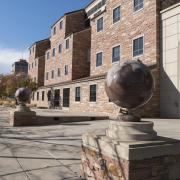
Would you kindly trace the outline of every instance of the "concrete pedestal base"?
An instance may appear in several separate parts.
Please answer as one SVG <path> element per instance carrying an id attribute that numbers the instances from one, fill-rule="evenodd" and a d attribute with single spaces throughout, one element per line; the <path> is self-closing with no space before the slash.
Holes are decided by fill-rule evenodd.
<path id="1" fill-rule="evenodd" d="M 115 121 L 111 120 L 108 128 L 106 131 L 106 136 L 110 138 L 111 139 L 121 141 L 141 141 L 152 140 L 156 139 L 158 133 L 153 130 L 154 123 L 153 125 L 153 122 L 144 121 L 136 122 L 126 122 L 114 120 Z"/>
<path id="2" fill-rule="evenodd" d="M 23 111 L 25 112 L 21 111 L 11 111 L 10 114 L 10 119 L 9 117 L 10 121 L 10 126 L 27 126 L 37 124 L 36 122 L 37 120 L 36 116 L 36 112 L 32 111 Z"/>
<path id="3" fill-rule="evenodd" d="M 131 126 L 128 132 L 127 127 L 125 129 L 121 127 L 115 126 L 111 121 L 110 126 L 106 132 L 106 136 L 97 136 L 90 134 L 86 134 L 82 136 L 83 141 L 82 152 L 82 174 L 86 179 L 91 180 L 176 180 L 180 179 L 180 141 L 178 140 L 170 139 L 162 137 L 158 137 L 155 139 L 156 134 L 151 126 L 144 123 L 148 126 L 144 130 L 145 136 L 133 136 L 133 131 L 136 135 L 142 133 L 142 126 L 137 126 L 134 130 Z M 136 140 L 128 141 L 134 137 L 142 137 L 141 140 Z M 144 140 L 143 142 L 143 137 L 151 139 L 150 137 L 153 137 L 152 140 Z M 112 130 L 116 130 L 114 135 Z M 130 136 L 126 136 L 129 132 Z M 123 136 L 120 139 L 120 134 Z"/>

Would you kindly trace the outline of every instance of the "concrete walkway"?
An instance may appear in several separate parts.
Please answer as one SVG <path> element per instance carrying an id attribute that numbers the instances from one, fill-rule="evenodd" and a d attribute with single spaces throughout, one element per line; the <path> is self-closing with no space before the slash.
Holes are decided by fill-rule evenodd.
<path id="1" fill-rule="evenodd" d="M 52 126 L 26 127 L 15 128 L 9 127 L 7 123 L 8 115 L 7 110 L 0 107 L 0 176 L 0 180 L 80 180 L 80 168 L 81 136 L 83 133 L 90 132 L 97 134 L 103 134 L 105 129 L 108 125 L 108 121 L 106 120 L 88 122 L 74 123 L 63 124 Z M 180 139 L 180 120 L 154 120 L 155 124 L 155 129 L 158 130 L 159 134 L 165 136 L 173 138 Z"/>

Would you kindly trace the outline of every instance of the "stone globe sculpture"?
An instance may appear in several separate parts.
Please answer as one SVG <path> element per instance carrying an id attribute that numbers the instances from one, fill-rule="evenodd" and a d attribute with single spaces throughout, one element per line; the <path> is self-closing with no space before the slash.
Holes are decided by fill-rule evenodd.
<path id="1" fill-rule="evenodd" d="M 133 60 L 128 60 L 128 61 L 113 66 L 109 71 L 107 75 L 107 77 L 105 85 L 105 89 L 108 96 L 111 101 L 116 104 L 116 105 L 121 107 L 120 112 L 120 120 L 129 121 L 140 121 L 140 118 L 133 115 L 132 112 L 137 108 L 142 106 L 148 102 L 152 96 L 154 87 L 154 83 L 152 75 L 148 67 L 138 60 L 137 61 Z"/>
<path id="2" fill-rule="evenodd" d="M 30 111 L 30 110 L 26 105 L 26 104 L 30 99 L 30 93 L 31 93 L 29 89 L 27 88 L 22 87 L 24 88 L 20 88 L 16 91 L 15 96 L 15 98 L 18 104 L 18 107 L 17 107 L 19 111 Z"/>

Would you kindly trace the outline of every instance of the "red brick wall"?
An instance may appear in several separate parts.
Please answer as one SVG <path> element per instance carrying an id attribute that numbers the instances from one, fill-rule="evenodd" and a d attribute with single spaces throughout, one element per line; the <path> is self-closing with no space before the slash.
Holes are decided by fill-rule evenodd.
<path id="1" fill-rule="evenodd" d="M 68 36 L 69 34 L 77 32 L 82 30 L 85 29 L 85 21 L 86 15 L 84 10 L 80 11 L 79 11 L 69 14 L 66 15 L 66 29 L 65 36 Z"/>
<path id="2" fill-rule="evenodd" d="M 73 39 L 73 60 L 72 75 L 72 80 L 85 77 L 90 76 L 90 55 L 91 37 L 91 30 L 89 29 L 85 29 L 87 30 L 84 30 L 74 34 Z"/>

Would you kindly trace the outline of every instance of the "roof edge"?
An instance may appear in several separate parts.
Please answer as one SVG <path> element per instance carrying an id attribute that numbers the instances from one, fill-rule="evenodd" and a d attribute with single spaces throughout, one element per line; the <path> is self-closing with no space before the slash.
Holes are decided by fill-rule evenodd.
<path id="1" fill-rule="evenodd" d="M 84 7 L 83 9 L 79 9 L 79 10 L 72 11 L 65 13 L 64 12 L 64 16 L 63 14 L 56 22 L 55 20 L 55 24 L 54 22 L 52 26 L 51 24 L 51 28 L 61 19 L 65 16 L 71 14 L 76 13 L 81 11 L 85 11 Z"/>
<path id="2" fill-rule="evenodd" d="M 50 40 L 50 38 L 45 38 L 47 39 L 43 39 L 35 42 L 27 49 L 29 49 L 34 45 L 44 41 Z"/>

